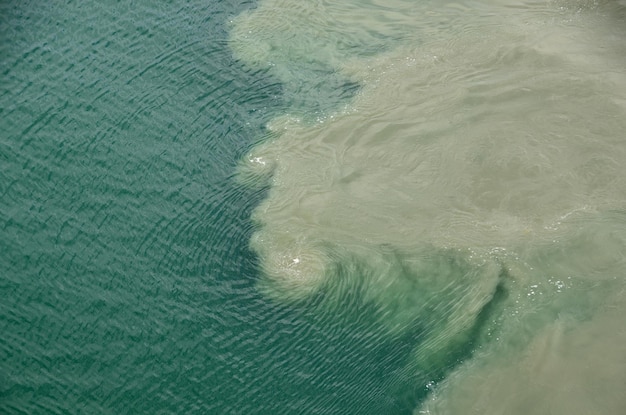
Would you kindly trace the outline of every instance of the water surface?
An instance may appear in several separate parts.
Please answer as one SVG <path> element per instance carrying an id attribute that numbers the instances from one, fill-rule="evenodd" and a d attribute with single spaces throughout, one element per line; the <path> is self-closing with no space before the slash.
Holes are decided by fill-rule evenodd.
<path id="1" fill-rule="evenodd" d="M 114 2 L 4 2 L 0 7 L 0 294 L 0 413 L 432 414 L 622 413 L 626 408 L 625 333 L 621 319 L 625 311 L 626 189 L 624 132 L 626 128 L 626 8 L 619 1 L 348 1 L 337 3 L 322 1 L 263 0 L 118 4 Z"/>

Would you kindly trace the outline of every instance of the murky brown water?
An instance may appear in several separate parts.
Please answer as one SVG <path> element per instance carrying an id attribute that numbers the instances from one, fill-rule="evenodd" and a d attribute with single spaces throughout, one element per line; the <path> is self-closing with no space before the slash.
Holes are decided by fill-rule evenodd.
<path id="1" fill-rule="evenodd" d="M 473 356 L 450 372 L 415 413 L 452 414 L 559 414 L 620 413 L 626 411 L 626 330 L 621 318 L 626 310 L 626 7 L 619 2 L 562 1 L 546 2 L 501 1 L 419 2 L 406 0 L 345 2 L 265 0 L 256 8 L 233 20 L 231 44 L 237 57 L 252 67 L 266 68 L 283 82 L 293 105 L 267 126 L 270 133 L 243 161 L 239 177 L 245 184 L 270 183 L 268 197 L 254 212 L 258 228 L 251 245 L 260 256 L 265 275 L 258 288 L 277 302 L 301 302 L 322 292 L 326 303 L 338 302 L 349 287 L 364 286 L 362 296 L 379 307 L 390 336 L 406 330 L 415 320 L 428 321 L 427 340 L 418 344 L 406 369 L 424 372 L 436 356 L 470 332 L 502 286 L 506 294 L 484 325 Z M 339 106 L 322 91 L 341 82 L 361 85 L 358 93 Z"/>

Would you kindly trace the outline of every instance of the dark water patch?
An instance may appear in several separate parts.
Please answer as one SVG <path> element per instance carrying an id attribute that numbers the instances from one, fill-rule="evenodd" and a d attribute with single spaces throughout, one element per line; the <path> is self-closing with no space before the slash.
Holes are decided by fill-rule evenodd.
<path id="1" fill-rule="evenodd" d="M 256 261 L 246 249 L 251 227 L 246 220 L 260 196 L 236 189 L 231 179 L 236 163 L 274 108 L 277 85 L 264 74 L 236 66 L 226 45 L 224 20 L 246 3 L 189 3 L 168 5 L 88 3 L 61 4 L 3 3 L 2 21 L 2 135 L 0 141 L 0 210 L 2 290 L 0 352 L 2 383 L 0 407 L 3 413 L 117 413 L 140 412 L 208 413 L 218 407 L 222 413 L 232 402 L 215 396 L 208 378 L 229 377 L 211 351 L 216 338 L 236 326 L 225 344 L 240 340 L 254 322 L 244 311 L 247 301 L 259 303 L 252 287 Z"/>

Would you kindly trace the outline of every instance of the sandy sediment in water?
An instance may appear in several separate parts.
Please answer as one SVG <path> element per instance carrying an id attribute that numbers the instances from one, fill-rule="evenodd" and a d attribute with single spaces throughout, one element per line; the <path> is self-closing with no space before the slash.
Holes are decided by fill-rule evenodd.
<path id="1" fill-rule="evenodd" d="M 626 123 L 624 55 L 606 53 L 607 48 L 624 51 L 614 32 L 606 28 L 608 20 L 592 8 L 570 15 L 558 7 L 503 4 L 483 4 L 472 15 L 464 5 L 359 2 L 329 3 L 268 0 L 234 20 L 232 43 L 236 56 L 252 66 L 264 67 L 283 82 L 290 110 L 268 125 L 268 138 L 251 151 L 241 165 L 241 181 L 269 186 L 267 199 L 253 213 L 258 227 L 250 245 L 259 255 L 264 275 L 259 286 L 266 295 L 279 301 L 302 301 L 321 292 L 330 303 L 351 287 L 365 287 L 360 293 L 382 309 L 390 334 L 404 329 L 416 320 L 435 321 L 417 346 L 410 366 L 423 372 L 439 360 L 432 358 L 481 324 L 484 351 L 454 372 L 431 403 L 433 411 L 466 406 L 473 376 L 486 376 L 483 383 L 506 394 L 523 362 L 533 367 L 548 358 L 545 370 L 536 372 L 540 382 L 554 382 L 560 367 L 569 366 L 572 390 L 583 388 L 585 372 L 578 360 L 581 352 L 568 344 L 589 344 L 590 349 L 612 356 L 623 367 L 623 353 L 592 337 L 609 331 L 616 323 L 605 303 L 610 296 L 613 307 L 626 312 L 626 297 L 610 295 L 624 289 L 624 218 L 626 147 L 622 144 Z M 487 414 L 500 409 L 531 412 L 548 407 L 559 413 L 570 413 L 566 402 L 551 404 L 543 389 L 537 387 L 499 403 L 492 395 L 478 395 L 475 405 Z M 490 324 L 479 323 L 481 315 L 501 286 L 508 293 Z M 357 83 L 360 87 L 358 95 L 346 101 L 333 91 Z M 624 379 L 608 369 L 600 369 L 619 383 Z M 306 113 L 307 103 L 327 110 Z M 624 405 L 617 398 L 606 407 Z M 521 379 L 530 382 L 530 373 Z"/>

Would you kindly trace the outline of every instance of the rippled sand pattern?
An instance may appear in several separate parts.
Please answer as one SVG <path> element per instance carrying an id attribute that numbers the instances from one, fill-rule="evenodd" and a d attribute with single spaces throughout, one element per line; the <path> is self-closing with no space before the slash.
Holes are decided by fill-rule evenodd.
<path id="1" fill-rule="evenodd" d="M 238 176 L 242 184 L 269 186 L 268 195 L 252 216 L 258 226 L 250 244 L 260 258 L 263 274 L 258 289 L 277 302 L 307 304 L 313 297 L 320 300 L 315 312 L 335 307 L 347 292 L 358 290 L 363 301 L 374 305 L 389 337 L 422 327 L 401 378 L 431 392 L 415 413 L 539 414 L 618 413 L 626 411 L 626 353 L 621 346 L 626 334 L 618 316 L 626 311 L 626 203 L 626 8 L 618 2 L 530 2 L 508 1 L 477 2 L 351 1 L 346 2 L 267 0 L 232 20 L 231 45 L 236 57 L 251 67 L 264 68 L 283 82 L 288 109 L 267 126 L 268 134 L 244 160 Z"/>

